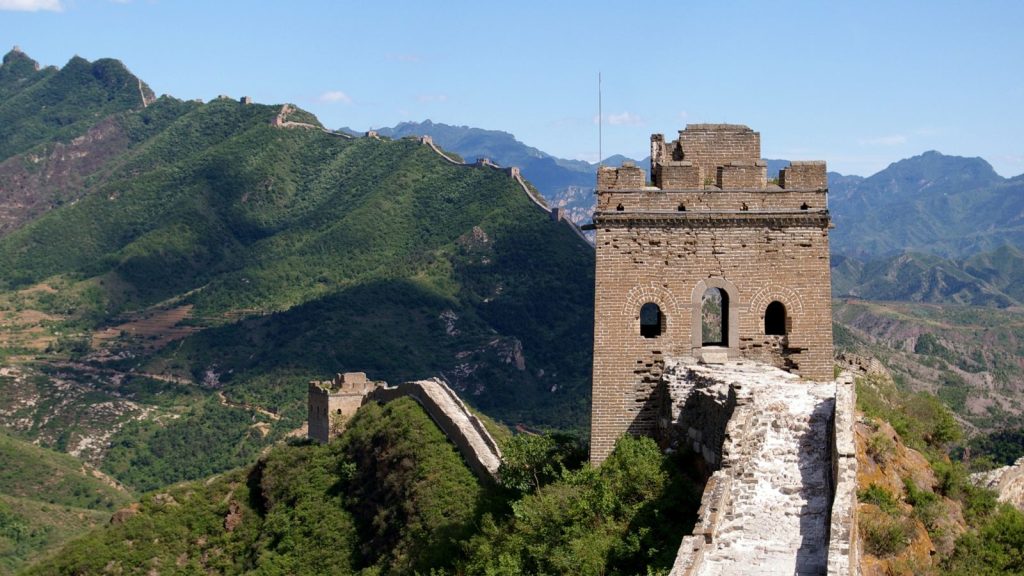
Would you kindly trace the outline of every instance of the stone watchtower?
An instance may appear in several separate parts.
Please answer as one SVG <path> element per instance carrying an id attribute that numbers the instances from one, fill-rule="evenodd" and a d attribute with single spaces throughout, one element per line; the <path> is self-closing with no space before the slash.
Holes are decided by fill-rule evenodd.
<path id="1" fill-rule="evenodd" d="M 345 424 L 359 409 L 367 395 L 382 387 L 382 383 L 369 380 L 364 372 L 350 372 L 336 375 L 334 379 L 327 381 L 310 381 L 308 388 L 308 437 L 324 443 L 341 432 Z"/>
<path id="2" fill-rule="evenodd" d="M 656 436 L 663 412 L 658 389 L 665 357 L 693 357 L 712 363 L 743 357 L 775 365 L 814 381 L 832 380 L 833 367 L 826 166 L 824 162 L 793 162 L 779 173 L 778 181 L 768 181 L 766 164 L 760 157 L 760 134 L 743 125 L 695 124 L 679 132 L 679 139 L 667 143 L 662 134 L 651 135 L 651 186 L 646 184 L 644 171 L 634 166 L 599 168 L 594 226 L 596 230 L 596 275 L 591 462 L 603 462 L 622 433 Z"/>

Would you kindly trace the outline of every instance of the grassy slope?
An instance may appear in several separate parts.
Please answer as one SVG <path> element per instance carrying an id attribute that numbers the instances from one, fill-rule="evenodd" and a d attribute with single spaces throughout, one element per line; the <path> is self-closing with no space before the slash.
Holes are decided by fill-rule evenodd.
<path id="1" fill-rule="evenodd" d="M 106 522 L 115 508 L 126 505 L 132 495 L 126 491 L 112 486 L 91 474 L 80 461 L 70 456 L 41 448 L 0 433 L 0 513 L 0 574 L 9 574 L 24 564 L 52 552 L 69 539 Z"/>
<path id="2" fill-rule="evenodd" d="M 18 497 L 35 498 L 56 505 L 111 511 L 127 503 L 131 497 L 130 493 L 92 475 L 79 460 L 68 455 L 43 449 L 0 432 L 0 461 L 5 462 L 0 472 L 0 494 Z"/>
<path id="3" fill-rule="evenodd" d="M 108 512 L 51 504 L 32 499 L 18 498 L 0 494 L 0 575 L 12 574 L 32 562 L 52 555 L 69 540 L 106 524 L 111 516 Z"/>

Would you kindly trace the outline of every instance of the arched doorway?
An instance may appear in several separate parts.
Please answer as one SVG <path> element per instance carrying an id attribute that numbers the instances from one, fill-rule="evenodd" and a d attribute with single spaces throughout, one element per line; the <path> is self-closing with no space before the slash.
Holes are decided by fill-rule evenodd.
<path id="1" fill-rule="evenodd" d="M 729 297 L 726 291 L 716 287 L 712 287 L 704 291 L 701 300 L 700 316 L 701 320 L 701 346 L 728 346 L 729 328 Z"/>

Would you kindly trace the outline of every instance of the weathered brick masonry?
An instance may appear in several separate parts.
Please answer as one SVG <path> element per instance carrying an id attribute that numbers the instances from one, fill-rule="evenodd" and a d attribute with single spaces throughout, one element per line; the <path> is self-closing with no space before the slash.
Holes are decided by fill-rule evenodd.
<path id="1" fill-rule="evenodd" d="M 814 381 L 833 379 L 826 167 L 824 162 L 794 162 L 781 173 L 777 185 L 767 183 L 765 162 L 760 159 L 760 135 L 743 125 L 697 124 L 680 131 L 678 140 L 666 143 L 663 135 L 652 135 L 651 173 L 654 186 L 647 186 L 643 171 L 633 166 L 599 169 L 594 223 L 596 230 L 596 278 L 591 461 L 600 464 L 621 434 L 656 435 L 663 410 L 658 391 L 664 357 L 749 358 L 769 363 Z M 725 297 L 722 346 L 705 346 L 701 331 L 701 303 L 707 289 L 719 288 Z M 659 307 L 658 327 L 641 334 L 640 309 L 649 302 Z M 771 304 L 770 319 L 783 319 L 771 328 L 764 319 Z"/>

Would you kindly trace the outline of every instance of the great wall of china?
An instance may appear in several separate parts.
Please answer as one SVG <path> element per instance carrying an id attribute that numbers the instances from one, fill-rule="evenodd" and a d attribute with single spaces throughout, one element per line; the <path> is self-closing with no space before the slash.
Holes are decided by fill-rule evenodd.
<path id="1" fill-rule="evenodd" d="M 340 431 L 345 422 L 364 404 L 370 402 L 387 402 L 407 396 L 422 406 L 427 413 L 459 451 L 471 469 L 484 481 L 496 480 L 501 462 L 501 452 L 497 443 L 481 421 L 446 383 L 437 378 L 408 382 L 393 386 L 367 379 L 365 372 L 339 374 L 332 380 L 310 382 L 308 395 L 309 437 L 321 442 L 326 442 Z"/>
<path id="2" fill-rule="evenodd" d="M 526 182 L 523 178 L 518 167 L 503 167 L 486 158 L 481 158 L 471 164 L 457 160 L 448 155 L 434 143 L 432 137 L 424 135 L 419 137 L 420 143 L 427 146 L 440 157 L 451 165 L 472 168 L 487 168 L 505 171 L 520 187 L 533 204 L 546 213 L 555 222 L 564 222 L 582 240 L 588 244 L 593 244 L 575 223 L 565 216 L 561 208 L 551 208 L 546 203 Z M 352 140 L 356 137 L 346 133 L 334 131 L 312 124 L 287 120 L 288 115 L 296 110 L 291 105 L 285 104 L 270 124 L 275 127 L 287 128 L 314 129 L 330 135 Z M 378 134 L 372 130 L 365 133 L 365 137 L 379 139 Z"/>
<path id="3" fill-rule="evenodd" d="M 742 125 L 696 124 L 679 131 L 679 139 L 668 143 L 661 134 L 652 135 L 652 186 L 638 167 L 599 168 L 597 181 L 595 338 L 591 430 L 591 464 L 600 465 L 623 434 L 651 436 L 667 449 L 689 450 L 702 459 L 708 474 L 694 531 L 682 538 L 671 576 L 713 576 L 733 574 L 859 575 L 856 512 L 855 394 L 852 371 L 885 370 L 872 361 L 853 357 L 838 359 L 848 369 L 836 378 L 832 345 L 826 165 L 822 162 L 795 162 L 781 171 L 777 184 L 766 177 L 766 163 L 760 159 L 760 134 Z M 334 432 L 330 418 L 344 419 L 365 402 L 413 397 L 423 406 L 482 478 L 496 478 L 502 458 L 498 446 L 452 390 L 438 379 L 388 387 L 356 373 L 309 385 L 310 436 L 326 442 Z M 561 219 L 531 192 L 516 168 L 503 168 L 483 158 L 470 166 L 449 157 L 425 135 L 419 140 L 453 165 L 505 169 L 539 208 Z M 704 311 L 709 294 L 716 295 L 721 309 L 709 330 Z"/>

